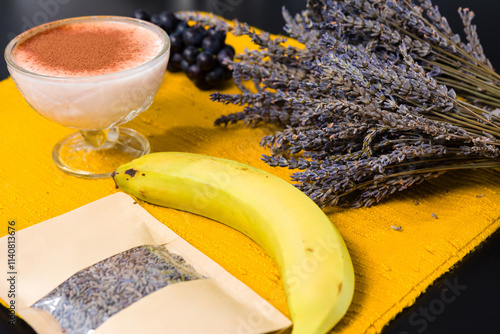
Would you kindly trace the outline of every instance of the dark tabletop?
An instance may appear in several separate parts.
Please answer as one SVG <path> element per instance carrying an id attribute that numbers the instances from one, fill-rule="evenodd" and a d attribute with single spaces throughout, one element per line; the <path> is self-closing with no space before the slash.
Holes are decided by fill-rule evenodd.
<path id="1" fill-rule="evenodd" d="M 469 334 L 500 333 L 500 289 L 499 285 L 500 269 L 500 232 L 499 230 L 480 247 L 462 261 L 451 271 L 436 281 L 425 294 L 418 298 L 415 304 L 396 317 L 383 332 L 384 334 L 439 333 Z M 273 33 L 281 33 L 284 22 L 281 15 L 281 9 L 284 5 L 292 14 L 305 9 L 305 0 L 172 0 L 168 1 L 140 0 L 0 0 L 0 43 L 3 50 L 11 38 L 32 26 L 63 18 L 88 15 L 116 15 L 131 16 L 136 9 L 143 8 L 154 14 L 163 11 L 196 10 L 209 11 L 229 19 L 237 18 L 241 21 Z M 433 4 L 438 5 L 442 14 L 446 17 L 456 32 L 460 32 L 462 28 L 460 19 L 457 13 L 458 7 L 467 7 L 476 13 L 475 23 L 486 54 L 495 68 L 500 68 L 500 49 L 499 45 L 500 21 L 500 0 L 433 0 Z M 29 333 L 29 329 L 20 324 L 14 327 L 7 324 L 5 307 L 0 309 L 0 333 Z M 0 66 L 0 79 L 6 78 L 8 74 L 4 61 Z M 447 298 L 443 292 L 450 290 L 455 291 L 455 298 Z M 0 112 L 11 112 L 6 109 Z"/>

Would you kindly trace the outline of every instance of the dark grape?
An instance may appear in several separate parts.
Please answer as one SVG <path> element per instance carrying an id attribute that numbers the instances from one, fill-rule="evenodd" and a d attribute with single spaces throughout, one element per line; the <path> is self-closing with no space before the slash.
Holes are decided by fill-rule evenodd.
<path id="1" fill-rule="evenodd" d="M 222 47 L 223 46 L 223 42 L 219 39 L 215 37 L 211 36 L 206 36 L 202 41 L 202 42 L 201 46 L 203 50 L 209 51 L 215 54 L 217 54 Z"/>
<path id="2" fill-rule="evenodd" d="M 194 27 L 190 27 L 183 32 L 183 40 L 185 45 L 198 46 L 200 46 L 202 41 L 204 37 L 204 28 L 200 26 L 192 26 Z"/>
<path id="3" fill-rule="evenodd" d="M 226 44 L 226 32 L 223 30 L 212 28 L 205 29 L 201 24 L 197 24 L 190 26 L 187 21 L 179 19 L 174 13 L 165 11 L 150 16 L 146 10 L 139 9 L 134 12 L 133 16 L 138 19 L 148 21 L 161 27 L 168 33 L 170 40 L 170 60 L 167 66 L 167 70 L 171 72 L 183 71 L 198 88 L 204 90 L 214 88 L 225 80 L 232 79 L 232 70 L 228 68 L 228 63 L 235 57 L 235 49 L 230 45 Z"/>
<path id="4" fill-rule="evenodd" d="M 187 74 L 191 80 L 198 80 L 203 78 L 204 77 L 204 73 L 201 69 L 197 64 L 192 64 L 188 69 Z"/>
<path id="5" fill-rule="evenodd" d="M 182 69 L 181 62 L 182 64 L 183 58 L 181 54 L 176 52 L 177 53 L 172 53 L 171 57 L 169 61 L 169 65 L 171 63 L 174 67 L 180 70 Z"/>
<path id="6" fill-rule="evenodd" d="M 139 9 L 135 11 L 133 15 L 134 18 L 143 20 L 148 21 L 152 20 L 150 15 L 147 11 L 142 9 Z"/>
<path id="7" fill-rule="evenodd" d="M 224 79 L 225 80 L 230 80 L 232 77 L 232 73 L 233 71 L 227 67 L 223 67 Z"/>
<path id="8" fill-rule="evenodd" d="M 199 50 L 197 47 L 190 45 L 184 49 L 182 56 L 183 54 L 183 57 L 190 65 L 195 63 L 198 55 L 199 54 Z"/>
<path id="9" fill-rule="evenodd" d="M 160 13 L 159 16 L 159 25 L 169 34 L 170 34 L 175 31 L 180 20 L 172 13 L 164 11 L 164 12 Z"/>
<path id="10" fill-rule="evenodd" d="M 199 67 L 204 71 L 209 71 L 214 68 L 216 64 L 216 60 L 213 53 L 204 50 L 200 52 L 197 56 L 196 62 Z"/>
<path id="11" fill-rule="evenodd" d="M 225 43 L 226 33 L 225 31 L 211 28 L 207 32 L 207 36 L 212 37 L 219 39 L 222 43 L 223 44 Z"/>
<path id="12" fill-rule="evenodd" d="M 160 24 L 160 15 L 158 14 L 153 14 L 150 19 L 150 22 L 154 24 L 159 26 Z"/>
<path id="13" fill-rule="evenodd" d="M 188 69 L 189 69 L 190 65 L 185 59 L 182 59 L 181 64 L 181 68 L 183 72 L 187 73 Z"/>
<path id="14" fill-rule="evenodd" d="M 208 83 L 206 82 L 204 78 L 200 78 L 202 79 L 193 80 L 194 83 L 196 87 L 202 90 L 207 90 L 213 87 Z"/>
<path id="15" fill-rule="evenodd" d="M 167 69 L 168 71 L 173 73 L 181 71 L 180 70 L 180 69 L 176 67 L 173 63 L 169 62 L 167 65 Z"/>
<path id="16" fill-rule="evenodd" d="M 216 57 L 219 64 L 223 65 L 227 65 L 228 61 L 234 60 L 233 59 L 235 54 L 234 51 L 234 47 L 233 49 L 230 45 L 226 45 L 218 52 Z"/>
<path id="17" fill-rule="evenodd" d="M 235 50 L 233 46 L 226 44 L 225 46 L 224 44 L 223 50 L 224 48 L 229 55 L 230 55 L 231 59 L 234 58 L 235 52 Z"/>
<path id="18" fill-rule="evenodd" d="M 183 37 L 182 39 L 182 34 L 177 32 L 170 35 L 171 52 L 182 52 L 184 48 Z"/>
<path id="19" fill-rule="evenodd" d="M 189 26 L 187 22 L 181 20 L 177 25 L 175 32 L 178 33 L 183 33 Z"/>
<path id="20" fill-rule="evenodd" d="M 210 84 L 215 85 L 219 84 L 223 81 L 224 77 L 224 73 L 222 68 L 220 67 L 216 67 L 211 71 L 206 74 L 205 77 L 206 82 Z"/>

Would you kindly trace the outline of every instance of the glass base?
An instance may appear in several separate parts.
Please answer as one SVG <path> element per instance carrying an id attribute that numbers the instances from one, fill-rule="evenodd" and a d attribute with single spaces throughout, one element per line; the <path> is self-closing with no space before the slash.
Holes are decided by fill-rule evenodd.
<path id="1" fill-rule="evenodd" d="M 88 143 L 84 138 L 80 132 L 73 133 L 64 138 L 55 145 L 52 153 L 53 159 L 57 166 L 65 172 L 74 176 L 86 178 L 103 178 L 110 177 L 112 172 L 119 166 L 132 160 L 140 157 L 150 152 L 150 145 L 146 138 L 134 130 L 126 128 L 120 128 L 117 134 L 119 135 L 111 141 L 106 141 L 103 145 L 96 147 Z"/>

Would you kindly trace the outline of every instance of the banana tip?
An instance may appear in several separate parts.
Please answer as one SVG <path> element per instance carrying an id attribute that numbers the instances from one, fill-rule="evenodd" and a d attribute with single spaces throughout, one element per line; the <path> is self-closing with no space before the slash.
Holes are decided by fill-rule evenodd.
<path id="1" fill-rule="evenodd" d="M 118 189 L 119 187 L 116 181 L 115 177 L 118 173 L 119 174 L 116 170 L 111 173 L 111 177 L 113 180 L 115 184 L 115 189 Z"/>
<path id="2" fill-rule="evenodd" d="M 138 171 L 132 168 L 125 170 L 124 173 L 125 174 L 131 177 L 134 177 L 138 172 Z M 117 181 L 117 180 L 115 177 L 121 173 L 116 170 L 111 173 L 111 177 L 112 177 L 115 183 L 115 188 L 118 189 L 119 187 Z M 142 176 L 145 176 L 145 173 L 142 173 Z M 128 181 L 128 178 L 127 179 Z"/>

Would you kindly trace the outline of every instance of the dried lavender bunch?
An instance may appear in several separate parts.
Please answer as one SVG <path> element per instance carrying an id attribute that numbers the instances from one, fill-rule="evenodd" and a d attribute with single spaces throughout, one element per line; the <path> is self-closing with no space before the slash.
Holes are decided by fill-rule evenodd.
<path id="1" fill-rule="evenodd" d="M 231 25 L 224 20 L 220 18 L 209 13 L 204 13 L 193 11 L 180 11 L 175 13 L 176 17 L 182 20 L 187 21 L 193 21 L 201 24 L 208 27 L 217 27 L 219 30 L 228 31 L 231 29 Z"/>
<path id="2" fill-rule="evenodd" d="M 298 170 L 291 177 L 298 187 L 322 207 L 336 205 L 356 207 L 369 206 L 398 191 L 453 169 L 500 167 L 500 114 L 496 108 L 500 103 L 500 79 L 485 56 L 471 20 L 474 14 L 466 9 L 459 9 L 468 43 L 453 33 L 446 20 L 429 0 L 308 0 L 306 10 L 293 17 L 284 9 L 285 33 L 302 43 L 302 48 L 285 45 L 286 38 L 273 38 L 267 33 L 258 33 L 245 24 L 237 23 L 232 34 L 249 36 L 259 49 L 239 54 L 231 64 L 234 79 L 242 93 L 233 95 L 216 93 L 211 96 L 214 101 L 245 106 L 241 112 L 222 116 L 215 121 L 216 125 L 241 122 L 253 127 L 260 123 L 274 123 L 282 128 L 274 134 L 263 138 L 261 144 L 270 149 L 270 154 L 262 157 L 268 164 Z"/>

